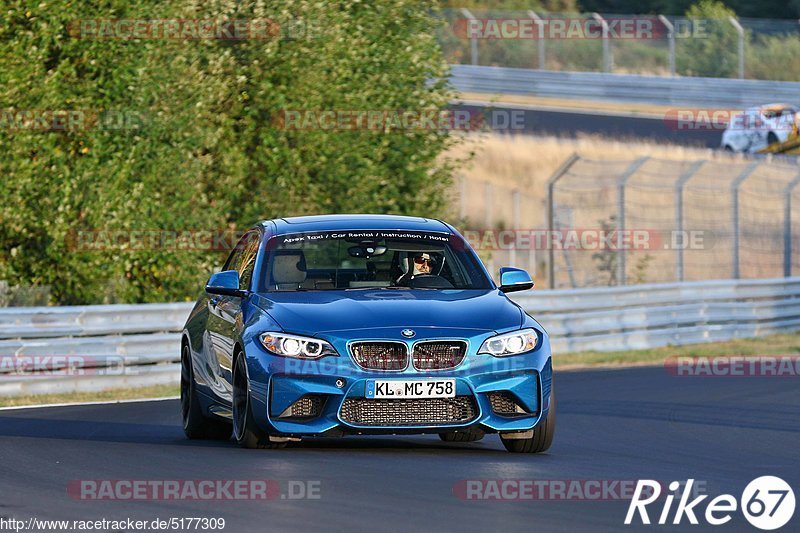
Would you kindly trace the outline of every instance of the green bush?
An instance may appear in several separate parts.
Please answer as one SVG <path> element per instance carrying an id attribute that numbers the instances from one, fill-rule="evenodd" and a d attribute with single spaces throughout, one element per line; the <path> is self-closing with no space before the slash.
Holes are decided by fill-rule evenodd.
<path id="1" fill-rule="evenodd" d="M 800 41 L 800 36 L 778 36 L 768 36 L 755 40 L 746 49 L 746 78 L 786 81 L 800 81 Z"/>
<path id="2" fill-rule="evenodd" d="M 676 69 L 678 74 L 690 76 L 717 77 L 735 77 L 738 73 L 738 48 L 739 36 L 728 19 L 736 14 L 721 2 L 714 0 L 703 0 L 686 11 L 686 17 L 691 20 L 702 21 L 705 37 L 695 37 L 677 40 L 676 47 Z"/>
<path id="3" fill-rule="evenodd" d="M 250 2 L 211 0 L 202 3 L 156 0 L 109 0 L 94 4 L 62 0 L 35 5 L 24 0 L 11 0 L 0 13 L 0 110 L 87 110 L 91 113 L 115 112 L 131 118 L 123 130 L 95 127 L 65 131 L 16 130 L 7 126 L 0 127 L 0 221 L 0 278 L 12 284 L 50 285 L 54 303 L 143 302 L 193 298 L 210 271 L 222 263 L 226 253 L 199 249 L 185 251 L 162 245 L 84 251 L 80 237 L 95 231 L 109 232 L 241 229 L 260 219 L 308 213 L 365 212 L 435 215 L 444 207 L 452 163 L 439 157 L 454 139 L 445 132 L 429 130 L 401 132 L 290 130 L 279 127 L 273 119 L 283 110 L 442 109 L 452 96 L 440 80 L 446 68 L 435 39 L 437 19 L 432 16 L 433 3 L 401 0 L 340 3 L 306 0 Z M 268 18 L 284 24 L 301 21 L 313 29 L 265 40 L 98 40 L 74 38 L 69 25 L 78 19 L 173 18 L 253 19 Z"/>

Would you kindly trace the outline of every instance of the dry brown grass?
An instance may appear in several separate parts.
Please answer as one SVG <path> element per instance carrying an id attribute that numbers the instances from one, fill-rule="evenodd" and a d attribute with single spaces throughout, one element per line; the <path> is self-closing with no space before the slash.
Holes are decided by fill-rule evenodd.
<path id="1" fill-rule="evenodd" d="M 543 109 L 568 109 L 598 111 L 611 111 L 616 113 L 649 116 L 661 118 L 667 112 L 675 109 L 675 105 L 660 105 L 632 102 L 625 102 L 590 100 L 583 100 L 571 98 L 563 98 L 528 95 L 519 95 L 464 92 L 458 94 L 458 101 L 474 101 L 489 102 L 499 104 L 520 104 L 533 106 Z"/>
<path id="2" fill-rule="evenodd" d="M 647 156 L 652 158 L 630 177 L 626 189 L 626 214 L 629 227 L 660 231 L 665 235 L 677 228 L 675 220 L 675 180 L 696 160 L 708 160 L 684 189 L 684 229 L 701 231 L 709 235 L 708 246 L 685 254 L 685 280 L 732 277 L 732 200 L 730 185 L 750 164 L 749 160 L 717 151 L 631 140 L 615 140 L 589 136 L 575 139 L 487 134 L 467 137 L 463 143 L 451 149 L 449 156 L 460 159 L 471 158 L 457 173 L 454 185 L 451 217 L 463 230 L 547 228 L 547 180 L 575 152 L 582 158 L 560 183 L 557 198 L 566 228 L 598 228 L 610 222 L 616 213 L 616 181 L 636 159 Z M 743 231 L 740 246 L 741 277 L 776 277 L 783 275 L 782 220 L 782 190 L 797 173 L 795 165 L 778 161 L 770 163 L 765 160 L 740 188 L 740 224 Z M 674 281 L 676 273 L 675 250 L 659 249 L 629 252 L 628 277 L 642 282 Z M 598 282 L 598 264 L 592 253 L 557 254 L 554 259 L 566 264 L 556 266 L 558 287 L 567 283 L 582 286 Z M 547 255 L 544 250 L 523 249 L 514 255 L 509 251 L 495 250 L 481 253 L 490 269 L 506 264 L 521 266 L 537 274 L 545 272 Z M 574 271 L 577 279 L 565 278 L 568 270 Z M 514 200 L 514 191 L 518 191 L 518 204 Z M 514 217 L 514 204 L 520 207 Z M 793 223 L 799 232 L 800 223 Z"/>
<path id="3" fill-rule="evenodd" d="M 473 159 L 460 170 L 459 175 L 473 181 L 487 181 L 499 186 L 523 189 L 528 195 L 543 196 L 546 181 L 573 152 L 586 159 L 627 161 L 644 156 L 680 161 L 723 157 L 730 158 L 726 155 L 718 156 L 711 150 L 643 142 L 625 141 L 586 136 L 575 139 L 518 135 L 475 135 L 467 138 L 464 143 L 453 148 L 448 155 L 457 158 L 465 158 L 474 152 Z"/>
<path id="4" fill-rule="evenodd" d="M 179 396 L 179 385 L 156 385 L 137 388 L 116 389 L 94 392 L 79 392 L 8 397 L 0 397 L 0 407 L 12 407 L 47 404 L 117 401 L 143 399 L 155 399 Z"/>

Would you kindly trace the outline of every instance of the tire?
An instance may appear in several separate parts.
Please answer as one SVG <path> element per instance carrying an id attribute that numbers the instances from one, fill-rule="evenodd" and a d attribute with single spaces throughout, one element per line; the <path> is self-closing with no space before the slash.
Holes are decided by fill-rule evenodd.
<path id="1" fill-rule="evenodd" d="M 472 428 L 462 431 L 454 431 L 442 433 L 439 434 L 440 439 L 445 442 L 475 442 L 481 440 L 485 435 L 483 430 L 476 428 Z"/>
<path id="2" fill-rule="evenodd" d="M 201 406 L 197 398 L 196 383 L 194 378 L 192 361 L 188 344 L 184 344 L 181 351 L 181 410 L 184 432 L 187 438 L 192 439 L 221 440 L 229 440 L 231 435 L 231 425 L 226 421 L 207 418 L 203 415 Z"/>
<path id="3" fill-rule="evenodd" d="M 555 431 L 556 421 L 556 398 L 554 389 L 551 385 L 551 402 L 547 417 L 536 426 L 533 430 L 533 436 L 526 439 L 505 439 L 501 433 L 501 439 L 505 447 L 509 452 L 518 453 L 540 453 L 549 449 L 552 443 Z"/>
<path id="4" fill-rule="evenodd" d="M 232 375 L 233 389 L 233 438 L 240 447 L 251 449 L 274 449 L 286 447 L 286 442 L 271 442 L 268 435 L 259 428 L 253 417 L 250 401 L 249 385 L 246 370 L 245 356 L 241 352 L 235 356 Z"/>
<path id="5" fill-rule="evenodd" d="M 768 134 L 767 139 L 767 144 L 768 146 L 779 142 L 779 140 L 777 136 L 774 132 L 770 131 Z"/>

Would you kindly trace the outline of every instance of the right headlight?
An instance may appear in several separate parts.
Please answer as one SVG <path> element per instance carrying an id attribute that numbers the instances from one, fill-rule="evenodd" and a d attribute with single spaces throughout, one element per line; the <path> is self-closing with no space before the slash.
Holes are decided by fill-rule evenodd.
<path id="1" fill-rule="evenodd" d="M 314 338 L 275 332 L 266 332 L 260 335 L 260 339 L 265 348 L 276 355 L 306 359 L 316 359 L 328 355 L 338 355 L 335 349 L 328 342 Z"/>
<path id="2" fill-rule="evenodd" d="M 539 334 L 535 329 L 529 328 L 491 337 L 485 340 L 478 351 L 479 354 L 489 354 L 498 357 L 521 354 L 533 350 L 537 345 L 539 341 Z"/>

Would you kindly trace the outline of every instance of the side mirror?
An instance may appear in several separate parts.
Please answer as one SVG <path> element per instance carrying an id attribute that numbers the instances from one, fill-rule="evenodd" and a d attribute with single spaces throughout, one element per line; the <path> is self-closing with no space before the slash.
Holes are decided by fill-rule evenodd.
<path id="1" fill-rule="evenodd" d="M 534 283 L 526 270 L 510 267 L 504 267 L 500 269 L 500 285 L 499 290 L 504 293 L 526 290 L 533 288 Z"/>
<path id="2" fill-rule="evenodd" d="M 205 289 L 208 294 L 210 294 L 239 297 L 241 298 L 247 296 L 248 291 L 239 288 L 239 273 L 235 270 L 230 270 L 212 274 L 206 285 Z"/>

